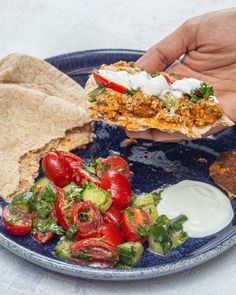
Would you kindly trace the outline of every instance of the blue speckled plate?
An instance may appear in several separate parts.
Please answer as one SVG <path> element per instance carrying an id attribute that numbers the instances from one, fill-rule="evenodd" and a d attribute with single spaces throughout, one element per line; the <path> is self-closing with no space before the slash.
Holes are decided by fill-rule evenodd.
<path id="1" fill-rule="evenodd" d="M 218 135 L 205 139 L 192 142 L 172 143 L 161 143 L 139 140 L 137 145 L 126 147 L 122 142 L 126 137 L 122 128 L 112 127 L 98 122 L 95 127 L 97 139 L 85 149 L 75 152 L 84 159 L 89 159 L 94 156 L 105 157 L 111 153 L 117 152 L 127 159 L 134 174 L 132 185 L 133 190 L 137 193 L 142 192 L 149 192 L 163 185 L 174 184 L 185 179 L 189 179 L 203 181 L 214 185 L 208 174 L 208 167 L 216 158 L 219 153 L 236 148 L 236 128 L 230 128 Z M 131 269 L 102 269 L 80 266 L 54 258 L 51 253 L 57 241 L 56 237 L 48 245 L 40 245 L 29 236 L 17 237 L 9 235 L 4 228 L 0 219 L 0 244 L 21 257 L 45 268 L 58 272 L 74 276 L 92 279 L 107 280 L 137 280 L 161 276 L 181 271 L 193 267 L 218 255 L 232 246 L 236 243 L 236 218 L 228 227 L 216 234 L 205 238 L 197 239 L 190 239 L 180 247 L 175 249 L 166 257 L 153 254 L 146 250 L 142 259 L 136 267 Z M 48 61 L 80 83 L 84 85 L 92 68 L 97 67 L 103 63 L 113 63 L 119 60 L 136 60 L 143 52 L 130 50 L 93 50 L 68 54 L 48 59 Z M 208 159 L 208 164 L 202 164 L 197 161 L 199 157 Z M 232 204 L 236 214 L 236 200 Z M 4 203 L 0 198 L 0 208 Z"/>

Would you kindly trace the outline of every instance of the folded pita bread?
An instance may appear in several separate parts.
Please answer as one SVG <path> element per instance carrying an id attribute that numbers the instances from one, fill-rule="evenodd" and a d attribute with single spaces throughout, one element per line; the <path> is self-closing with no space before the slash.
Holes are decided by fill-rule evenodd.
<path id="1" fill-rule="evenodd" d="M 200 138 L 212 129 L 217 127 L 224 126 L 231 126 L 235 124 L 224 114 L 212 124 L 207 125 L 200 127 L 194 125 L 192 126 L 187 126 L 183 120 L 183 124 L 179 124 L 156 119 L 158 118 L 147 118 L 135 115 L 131 113 L 127 114 L 128 113 L 117 112 L 115 118 L 108 117 L 105 112 L 99 111 L 96 106 L 96 102 L 88 103 L 88 111 L 91 118 L 96 121 L 102 121 L 109 124 L 121 126 L 131 131 L 143 131 L 152 128 L 158 129 L 164 132 L 172 133 L 175 132 L 180 132 L 190 138 Z M 86 84 L 85 90 L 88 101 L 90 98 L 89 94 L 99 86 L 92 75 L 91 75 Z M 102 69 L 114 70 L 117 65 L 120 70 L 125 70 L 134 71 L 133 67 L 129 68 L 129 63 L 119 62 L 113 65 L 103 65 Z M 111 90 L 115 93 L 117 91 Z M 97 102 L 101 103 L 102 106 L 102 102 Z M 109 102 L 108 105 L 109 108 Z"/>
<path id="2" fill-rule="evenodd" d="M 67 76 L 46 62 L 29 56 L 17 54 L 11 54 L 0 61 L 0 104 L 1 108 L 0 125 L 0 132 L 1 136 L 0 147 L 0 196 L 7 200 L 11 199 L 13 195 L 17 192 L 23 191 L 33 184 L 34 178 L 38 173 L 39 160 L 43 153 L 52 147 L 68 150 L 83 146 L 93 139 L 93 134 L 91 129 L 90 120 L 87 114 L 83 88 L 78 84 Z"/>

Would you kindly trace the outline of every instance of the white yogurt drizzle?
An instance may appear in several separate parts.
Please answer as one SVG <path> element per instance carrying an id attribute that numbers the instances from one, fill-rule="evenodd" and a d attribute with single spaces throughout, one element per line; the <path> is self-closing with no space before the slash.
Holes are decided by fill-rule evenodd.
<path id="1" fill-rule="evenodd" d="M 191 94 L 192 91 L 199 88 L 201 81 L 197 79 L 193 78 L 183 78 L 182 80 L 178 80 L 171 84 L 168 83 L 164 76 L 160 75 L 153 77 L 145 71 L 140 72 L 136 74 L 129 74 L 128 72 L 124 71 L 99 70 L 99 74 L 111 81 L 124 86 L 130 90 L 140 90 L 144 93 L 149 95 L 158 96 L 162 101 L 168 99 L 168 94 L 170 94 L 172 98 L 177 100 L 184 94 Z"/>
<path id="2" fill-rule="evenodd" d="M 158 213 L 159 215 L 163 214 L 172 219 L 184 213 L 188 218 L 183 227 L 190 237 L 198 238 L 208 236 L 217 233 L 228 225 L 232 220 L 234 214 L 231 203 L 225 194 L 215 187 L 208 184 L 196 181 L 185 180 L 164 190 L 162 194 L 162 199 L 157 207 Z"/>

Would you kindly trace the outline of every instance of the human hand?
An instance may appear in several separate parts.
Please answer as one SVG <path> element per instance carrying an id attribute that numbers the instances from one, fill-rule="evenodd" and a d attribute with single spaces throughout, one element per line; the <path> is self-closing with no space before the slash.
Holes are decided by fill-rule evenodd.
<path id="1" fill-rule="evenodd" d="M 188 77 L 193 77 L 206 82 L 214 87 L 215 94 L 226 114 L 232 121 L 236 122 L 236 9 L 227 9 L 198 16 L 188 20 L 175 31 L 164 39 L 150 48 L 136 63 L 137 67 L 146 70 L 151 73 L 157 70 L 164 70 L 167 66 L 171 65 L 167 71 L 175 72 Z M 143 132 L 133 132 L 127 131 L 128 137 L 150 139 L 158 141 L 176 141 L 188 138 L 180 133 L 176 132 L 172 134 L 162 132 L 155 129 L 150 129 Z M 224 129 L 221 127 L 216 129 L 211 130 L 211 134 Z"/>

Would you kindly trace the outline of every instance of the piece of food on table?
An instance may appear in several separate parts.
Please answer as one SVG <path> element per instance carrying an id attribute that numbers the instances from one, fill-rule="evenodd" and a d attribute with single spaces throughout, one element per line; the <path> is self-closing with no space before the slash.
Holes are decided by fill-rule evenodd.
<path id="1" fill-rule="evenodd" d="M 230 198 L 236 198 L 236 150 L 231 150 L 233 151 L 228 151 L 223 153 L 219 155 L 214 163 L 210 166 L 209 171 L 210 176 L 213 178 L 214 182 L 227 192 Z"/>
<path id="2" fill-rule="evenodd" d="M 0 173 L 0 196 L 7 200 L 11 200 L 17 193 L 22 192 L 29 188 L 33 183 L 34 179 L 37 175 L 39 166 L 39 161 L 42 155 L 51 148 L 59 148 L 65 150 L 70 150 L 78 147 L 82 147 L 89 143 L 93 138 L 92 128 L 87 114 L 83 88 L 69 77 L 48 63 L 44 61 L 26 55 L 12 54 L 0 60 L 0 103 L 1 107 L 0 130 L 2 136 L 0 146 L 0 160 L 1 164 Z"/>
<path id="3" fill-rule="evenodd" d="M 99 70 L 94 70 L 86 85 L 86 96 L 89 102 L 88 106 L 90 116 L 95 120 L 117 125 L 122 126 L 129 130 L 140 131 L 150 128 L 154 128 L 171 133 L 177 131 L 181 132 L 191 138 L 200 138 L 212 128 L 219 125 L 230 126 L 234 124 L 224 113 L 217 99 L 214 95 L 213 88 L 203 82 L 193 78 L 187 78 L 171 73 L 161 72 L 157 72 L 151 75 L 146 72 L 135 67 L 134 63 L 121 61 L 111 65 L 102 65 Z"/>
<path id="4" fill-rule="evenodd" d="M 131 189 L 129 181 L 130 172 L 128 164 L 122 157 L 108 157 L 104 159 L 92 159 L 90 165 L 84 165 L 82 159 L 73 154 L 59 150 L 53 150 L 45 154 L 42 162 L 43 170 L 46 175 L 39 179 L 30 189 L 15 196 L 10 204 L 3 208 L 2 221 L 7 231 L 14 235 L 23 235 L 30 234 L 38 243 L 47 244 L 54 236 L 61 237 L 53 252 L 56 257 L 81 265 L 97 267 L 114 267 L 121 268 L 132 267 L 138 263 L 142 257 L 144 250 L 143 244 L 148 240 L 153 251 L 166 254 L 170 250 L 184 242 L 188 236 L 182 231 L 182 224 L 187 218 L 182 216 L 170 221 L 166 216 L 158 217 L 156 206 L 161 198 L 159 190 L 131 198 Z M 159 219 L 168 221 L 163 226 Z M 166 240 L 167 235 L 171 242 Z M 78 175 L 78 168 L 81 173 Z"/>

